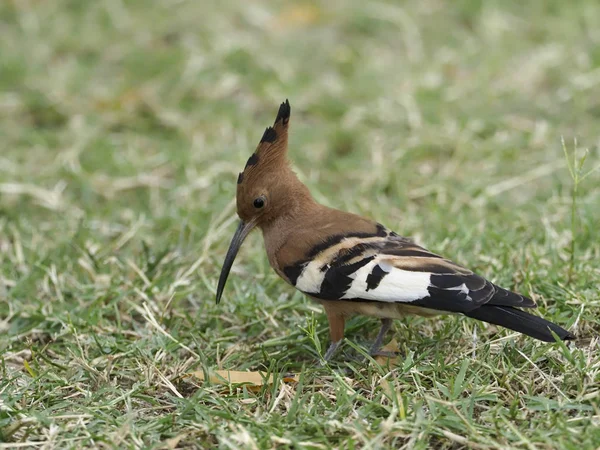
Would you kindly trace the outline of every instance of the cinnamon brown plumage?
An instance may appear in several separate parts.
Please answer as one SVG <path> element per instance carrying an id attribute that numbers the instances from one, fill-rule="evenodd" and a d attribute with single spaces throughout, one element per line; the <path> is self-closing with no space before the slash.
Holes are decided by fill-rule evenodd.
<path id="1" fill-rule="evenodd" d="M 572 339 L 573 335 L 555 324 L 516 308 L 532 308 L 536 306 L 531 299 L 499 287 L 469 270 L 423 248 L 389 230 L 377 222 L 349 213 L 318 204 L 290 168 L 287 152 L 290 106 L 287 100 L 280 106 L 274 125 L 266 129 L 257 148 L 238 177 L 237 194 L 237 211 L 241 220 L 227 253 L 219 281 L 216 299 L 220 300 L 230 268 L 243 241 L 252 229 L 259 227 L 262 231 L 270 265 L 284 280 L 323 305 L 330 325 L 331 344 L 325 356 L 326 361 L 332 356 L 343 339 L 345 319 L 350 315 L 359 314 L 381 318 L 381 330 L 371 350 L 374 355 L 378 351 L 392 320 L 407 314 L 430 316 L 447 313 L 461 313 L 469 317 L 506 327 L 546 342 L 554 341 L 553 332 L 561 339 Z"/>

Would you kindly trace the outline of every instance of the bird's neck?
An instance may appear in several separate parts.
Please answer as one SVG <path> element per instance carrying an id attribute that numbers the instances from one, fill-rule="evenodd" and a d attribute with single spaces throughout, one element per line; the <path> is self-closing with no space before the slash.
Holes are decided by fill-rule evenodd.
<path id="1" fill-rule="evenodd" d="M 332 236 L 343 236 L 349 234 L 359 234 L 377 236 L 384 232 L 383 226 L 371 220 L 354 214 L 320 205 L 311 198 L 310 201 L 306 201 L 289 209 L 285 215 L 280 216 L 267 226 L 262 226 L 263 235 L 266 249 L 270 264 L 282 277 L 283 268 L 306 257 L 306 253 Z"/>
<path id="2" fill-rule="evenodd" d="M 315 218 L 321 216 L 326 208 L 315 201 L 312 197 L 305 185 L 299 184 L 295 193 L 290 198 L 287 207 L 283 213 L 278 215 L 272 220 L 266 223 L 260 225 L 263 235 L 266 251 L 272 266 L 277 270 L 276 255 L 283 245 L 287 242 L 302 229 L 313 222 Z"/>

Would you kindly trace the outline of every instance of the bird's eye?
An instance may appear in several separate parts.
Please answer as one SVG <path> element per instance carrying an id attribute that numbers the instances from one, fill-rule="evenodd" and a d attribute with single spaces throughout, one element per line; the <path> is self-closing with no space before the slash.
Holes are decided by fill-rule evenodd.
<path id="1" fill-rule="evenodd" d="M 265 203 L 265 200 L 263 196 L 256 198 L 253 203 L 254 207 L 258 209 L 263 208 Z"/>

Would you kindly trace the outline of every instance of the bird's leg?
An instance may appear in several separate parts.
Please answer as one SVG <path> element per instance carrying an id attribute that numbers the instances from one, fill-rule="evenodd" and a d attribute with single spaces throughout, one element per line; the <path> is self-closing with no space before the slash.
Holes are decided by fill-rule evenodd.
<path id="1" fill-rule="evenodd" d="M 342 340 L 338 340 L 340 341 L 333 342 L 332 341 L 330 345 L 324 356 L 324 361 L 327 363 L 334 354 L 335 353 L 342 342 Z"/>
<path id="2" fill-rule="evenodd" d="M 396 354 L 392 352 L 381 352 L 381 350 L 383 339 L 389 330 L 392 324 L 392 319 L 386 318 L 381 319 L 381 327 L 379 332 L 369 352 L 371 356 L 393 356 Z"/>
<path id="3" fill-rule="evenodd" d="M 326 312 L 329 324 L 330 334 L 331 343 L 327 351 L 324 356 L 324 360 L 325 362 L 329 361 L 343 341 L 344 333 L 345 319 L 343 315 L 336 312 L 329 308 L 325 307 L 325 312 Z"/>

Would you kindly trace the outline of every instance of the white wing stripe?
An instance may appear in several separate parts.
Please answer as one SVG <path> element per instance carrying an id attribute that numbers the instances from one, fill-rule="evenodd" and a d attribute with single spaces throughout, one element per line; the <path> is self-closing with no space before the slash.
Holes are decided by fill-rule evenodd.
<path id="1" fill-rule="evenodd" d="M 354 238 L 345 238 L 340 242 L 324 250 L 315 256 L 304 268 L 296 281 L 295 287 L 301 291 L 307 293 L 319 293 L 323 281 L 325 277 L 325 272 L 321 270 L 323 266 L 335 259 L 339 252 L 344 249 L 350 249 L 362 243 L 366 243 L 382 241 L 386 238 L 381 237 L 365 238 Z"/>
<path id="2" fill-rule="evenodd" d="M 313 260 L 305 266 L 297 280 L 295 287 L 301 291 L 307 293 L 319 293 L 323 281 L 326 273 L 320 270 L 321 265 L 320 262 Z"/>
<path id="3" fill-rule="evenodd" d="M 400 269 L 391 264 L 389 255 L 380 255 L 348 276 L 352 279 L 351 285 L 340 299 L 358 299 L 371 300 L 390 303 L 404 303 L 416 301 L 430 296 L 429 287 L 435 287 L 431 282 L 431 273 Z M 321 269 L 329 265 L 325 262 L 335 258 L 338 249 L 351 247 L 354 242 L 350 244 L 348 239 L 330 248 L 318 255 L 304 267 L 296 282 L 295 287 L 301 291 L 310 294 L 319 294 L 327 271 Z M 368 289 L 367 277 L 371 274 L 377 264 L 386 274 L 375 288 Z M 447 289 L 453 291 L 461 291 L 468 295 L 470 291 L 464 283 Z"/>
<path id="4" fill-rule="evenodd" d="M 367 291 L 367 278 L 375 266 L 380 263 L 381 258 L 376 258 L 367 264 L 350 276 L 354 279 L 350 287 L 343 296 L 342 299 L 349 299 L 358 298 L 392 303 L 399 302 L 411 302 L 429 296 L 428 288 L 430 284 L 430 272 L 416 272 L 399 269 L 383 262 L 381 264 L 382 269 L 389 273 L 384 277 L 376 288 Z"/>

